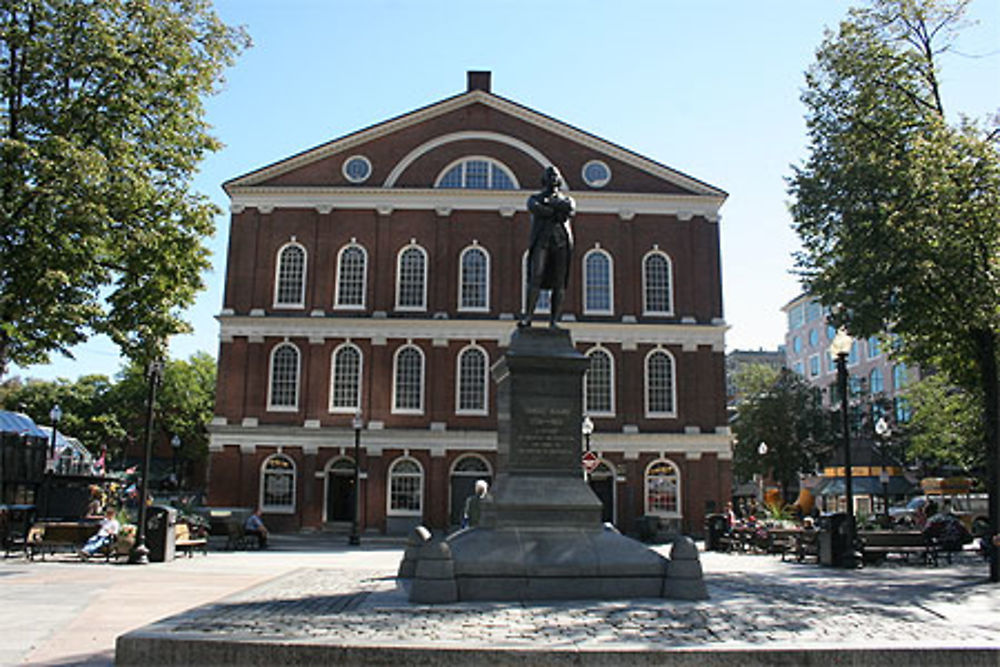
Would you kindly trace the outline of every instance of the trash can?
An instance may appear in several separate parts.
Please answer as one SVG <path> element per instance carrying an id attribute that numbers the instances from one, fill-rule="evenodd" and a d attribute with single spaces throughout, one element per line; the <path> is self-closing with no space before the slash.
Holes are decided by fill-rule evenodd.
<path id="1" fill-rule="evenodd" d="M 846 565 L 849 548 L 849 540 L 847 526 L 848 517 L 846 513 L 831 513 L 820 517 L 818 522 L 819 536 L 819 563 L 825 566 L 841 567 Z"/>
<path id="2" fill-rule="evenodd" d="M 721 537 L 728 531 L 728 521 L 726 516 L 721 514 L 709 514 L 706 518 L 705 522 L 706 532 L 706 540 L 705 547 L 706 551 L 723 551 Z"/>
<path id="3" fill-rule="evenodd" d="M 149 550 L 148 556 L 149 562 L 164 562 L 173 560 L 175 556 L 176 540 L 175 527 L 177 510 L 167 506 L 152 506 L 147 509 L 146 536 L 145 544 Z"/>

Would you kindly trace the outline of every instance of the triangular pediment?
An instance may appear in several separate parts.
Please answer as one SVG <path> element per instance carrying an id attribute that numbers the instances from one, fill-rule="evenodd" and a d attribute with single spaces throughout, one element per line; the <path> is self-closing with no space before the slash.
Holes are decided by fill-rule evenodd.
<path id="1" fill-rule="evenodd" d="M 258 187 L 320 185 L 324 174 L 336 174 L 344 157 L 392 140 L 396 154 L 388 153 L 390 165 L 383 165 L 366 187 L 387 188 L 400 187 L 398 179 L 409 163 L 433 142 L 490 140 L 503 142 L 528 154 L 538 163 L 559 164 L 559 156 L 538 145 L 561 146 L 570 151 L 584 150 L 623 165 L 661 183 L 666 193 L 725 199 L 725 192 L 704 182 L 589 133 L 494 94 L 480 90 L 472 90 L 341 137 L 231 180 L 223 185 L 228 193 Z M 477 125 L 473 131 L 461 125 L 473 112 L 486 110 L 494 120 L 500 119 L 508 131 L 504 132 Z M 547 135 L 552 138 L 552 142 L 538 139 Z M 534 137 L 521 139 L 522 134 Z M 532 180 L 527 187 L 535 187 Z"/>

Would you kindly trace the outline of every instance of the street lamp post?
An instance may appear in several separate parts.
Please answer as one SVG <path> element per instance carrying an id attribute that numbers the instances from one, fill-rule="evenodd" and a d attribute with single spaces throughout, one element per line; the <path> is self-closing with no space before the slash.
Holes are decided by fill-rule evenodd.
<path id="1" fill-rule="evenodd" d="M 594 430 L 594 424 L 589 415 L 586 415 L 582 421 L 581 430 L 584 437 L 585 448 L 585 452 L 589 453 L 591 446 L 591 436 Z M 584 470 L 584 480 L 589 481 L 589 470 L 585 465 Z"/>
<path id="2" fill-rule="evenodd" d="M 760 491 L 760 499 L 761 507 L 766 506 L 766 487 L 767 479 L 766 481 L 768 471 L 762 467 Z M 758 454 L 761 457 L 763 465 L 763 458 L 765 457 L 769 450 L 767 443 L 763 441 L 759 443 L 757 450 Z"/>
<path id="3" fill-rule="evenodd" d="M 179 452 L 182 442 L 178 434 L 174 434 L 171 439 L 170 443 L 172 448 L 173 457 L 172 462 L 172 472 L 174 481 L 177 483 L 178 488 L 180 487 L 178 473 L 178 466 L 177 465 Z"/>
<path id="4" fill-rule="evenodd" d="M 359 546 L 361 542 L 359 533 L 360 523 L 360 510 L 361 504 L 360 481 L 360 435 L 364 425 L 360 410 L 354 416 L 352 420 L 352 426 L 355 434 L 354 443 L 354 510 L 352 518 L 352 526 L 349 538 L 349 545 L 355 546 Z"/>
<path id="5" fill-rule="evenodd" d="M 840 328 L 837 332 L 829 348 L 829 353 L 836 359 L 838 389 L 841 400 L 841 415 L 844 456 L 846 508 L 847 516 L 847 532 L 848 552 L 844 565 L 848 567 L 854 567 L 855 522 L 849 421 L 848 416 L 848 395 L 847 360 L 853 341 L 844 328 Z"/>
<path id="6" fill-rule="evenodd" d="M 890 428 L 884 417 L 880 416 L 875 425 L 875 431 L 879 438 L 880 442 L 881 466 L 880 477 L 880 481 L 882 485 L 884 514 L 888 525 L 889 511 L 889 494 L 888 490 L 889 482 L 889 474 L 887 470 L 887 458 L 886 454 L 887 438 L 890 432 Z"/>
<path id="7" fill-rule="evenodd" d="M 143 470 L 139 495 L 139 509 L 138 524 L 135 544 L 129 555 L 129 564 L 148 564 L 149 549 L 146 545 L 147 501 L 146 503 L 152 453 L 152 429 L 155 409 L 156 391 L 162 375 L 163 365 L 162 361 L 151 361 L 147 367 L 148 393 L 144 436 L 145 440 Z"/>
<path id="8" fill-rule="evenodd" d="M 50 449 L 49 456 L 53 470 L 55 468 L 56 460 L 56 443 L 58 424 L 62 416 L 62 411 L 59 405 L 55 404 L 51 409 L 49 414 L 52 426 L 51 431 Z"/>

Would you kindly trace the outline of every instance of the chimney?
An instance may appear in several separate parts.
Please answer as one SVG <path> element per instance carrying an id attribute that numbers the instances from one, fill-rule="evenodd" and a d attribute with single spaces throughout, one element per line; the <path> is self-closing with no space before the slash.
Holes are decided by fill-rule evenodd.
<path id="1" fill-rule="evenodd" d="M 478 89 L 488 93 L 491 92 L 491 71 L 467 71 L 467 93 Z"/>

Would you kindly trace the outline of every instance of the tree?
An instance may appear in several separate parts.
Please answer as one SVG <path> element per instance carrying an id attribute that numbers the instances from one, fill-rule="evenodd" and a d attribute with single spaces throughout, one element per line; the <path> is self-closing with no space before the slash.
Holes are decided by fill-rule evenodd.
<path id="1" fill-rule="evenodd" d="M 804 97 L 811 150 L 805 164 L 794 168 L 790 181 L 794 226 L 805 247 L 795 260 L 807 289 L 828 305 L 844 304 L 837 319 L 858 337 L 889 331 L 900 335 L 902 357 L 937 370 L 975 399 L 982 424 L 984 458 L 988 459 L 992 533 L 999 534 L 1000 508 L 1000 380 L 997 363 L 1000 352 L 1000 159 L 996 142 L 998 135 L 965 118 L 952 125 L 946 120 L 939 71 L 941 54 L 950 48 L 963 25 L 967 1 L 923 0 L 873 0 L 867 8 L 853 9 L 837 31 L 827 34 L 806 77 Z M 991 562 L 991 580 L 1000 582 L 1000 554 Z"/>
<path id="2" fill-rule="evenodd" d="M 818 389 L 810 386 L 797 374 L 787 369 L 776 370 L 762 365 L 749 365 L 734 379 L 744 398 L 738 407 L 734 425 L 736 444 L 734 451 L 734 473 L 745 478 L 756 474 L 771 475 L 781 487 L 783 497 L 787 500 L 789 486 L 798 480 L 800 473 L 813 473 L 831 449 L 830 424 Z M 762 442 L 767 444 L 767 452 L 761 455 L 757 449 Z"/>
<path id="3" fill-rule="evenodd" d="M 984 452 L 982 446 L 982 423 L 976 411 L 976 403 L 964 389 L 950 385 L 945 377 L 939 374 L 931 374 L 906 389 L 906 398 L 913 412 L 906 429 L 910 444 L 907 451 L 909 457 L 923 460 L 935 465 L 956 465 L 965 470 L 982 470 L 985 466 Z"/>
<path id="4" fill-rule="evenodd" d="M 169 360 L 165 363 L 162 382 L 157 398 L 157 423 L 154 433 L 154 440 L 167 441 L 175 435 L 180 437 L 182 445 L 179 455 L 182 459 L 197 462 L 205 460 L 208 454 L 208 439 L 206 427 L 213 415 L 216 372 L 215 360 L 206 353 L 200 352 L 193 355 L 187 360 Z M 148 384 L 143 365 L 133 361 L 123 370 L 113 391 L 118 417 L 129 432 L 137 435 L 143 431 Z"/>
<path id="5" fill-rule="evenodd" d="M 219 147 L 205 123 L 202 97 L 217 90 L 222 71 L 248 42 L 243 31 L 224 26 L 206 0 L 11 0 L 0 5 L 0 379 L 11 361 L 23 365 L 46 362 L 54 351 L 65 354 L 94 331 L 108 334 L 130 358 L 158 356 L 167 337 L 188 327 L 178 315 L 202 287 L 201 272 L 209 266 L 203 239 L 213 232 L 214 204 L 190 191 L 190 179 L 204 154 Z"/>

